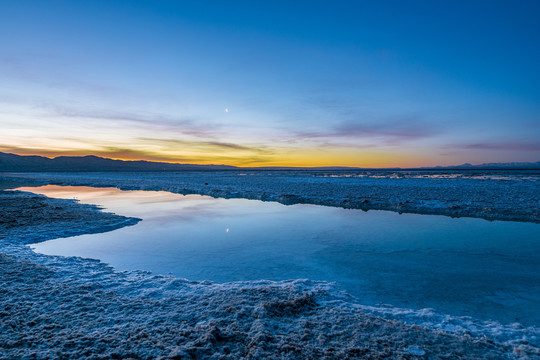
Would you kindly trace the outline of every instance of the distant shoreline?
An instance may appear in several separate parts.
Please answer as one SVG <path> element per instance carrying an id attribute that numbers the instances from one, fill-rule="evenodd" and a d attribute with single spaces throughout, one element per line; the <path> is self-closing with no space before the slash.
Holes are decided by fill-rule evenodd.
<path id="1" fill-rule="evenodd" d="M 375 172 L 369 175 L 348 176 L 348 172 L 317 172 L 291 171 L 257 172 L 220 171 L 206 172 L 197 171 L 183 172 L 119 172 L 5 173 L 0 176 L 0 180 L 20 183 L 24 185 L 61 185 L 107 187 L 116 187 L 122 190 L 159 190 L 182 194 L 197 194 L 225 198 L 242 198 L 266 201 L 273 201 L 288 205 L 300 203 L 369 210 L 386 210 L 404 213 L 442 215 L 454 217 L 474 217 L 489 220 L 522 221 L 540 223 L 540 173 L 512 171 L 490 173 L 485 171 L 475 172 L 435 172 L 430 171 L 414 172 Z"/>

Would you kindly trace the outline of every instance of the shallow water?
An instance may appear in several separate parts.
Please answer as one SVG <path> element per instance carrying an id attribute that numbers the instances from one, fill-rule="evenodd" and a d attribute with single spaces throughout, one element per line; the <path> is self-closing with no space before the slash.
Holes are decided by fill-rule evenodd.
<path id="1" fill-rule="evenodd" d="M 84 203 L 97 204 L 114 213 L 144 219 L 136 225 L 106 233 L 58 239 L 32 245 L 35 251 L 51 255 L 78 256 L 99 259 L 121 270 L 148 270 L 158 274 L 171 274 L 192 280 L 210 280 L 216 282 L 265 279 L 278 280 L 304 278 L 337 282 L 344 290 L 357 297 L 360 303 L 370 305 L 390 304 L 397 307 L 417 309 L 432 308 L 440 313 L 461 316 L 466 315 L 483 320 L 495 320 L 504 324 L 517 322 L 527 326 L 538 326 L 540 320 L 540 224 L 505 222 L 466 218 L 454 219 L 448 217 L 346 209 L 308 205 L 286 206 L 278 203 L 239 199 L 215 199 L 207 196 L 191 195 L 186 196 L 164 192 L 140 191 L 123 191 L 107 188 L 45 186 L 38 188 L 19 188 L 52 197 L 80 199 Z"/>

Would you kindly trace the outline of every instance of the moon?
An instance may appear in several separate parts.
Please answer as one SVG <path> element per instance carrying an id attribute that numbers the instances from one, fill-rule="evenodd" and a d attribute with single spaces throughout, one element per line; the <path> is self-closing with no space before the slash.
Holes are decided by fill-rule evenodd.
<path id="1" fill-rule="evenodd" d="M 225 108 L 225 112 L 228 113 L 229 111 L 229 109 L 227 108 Z"/>

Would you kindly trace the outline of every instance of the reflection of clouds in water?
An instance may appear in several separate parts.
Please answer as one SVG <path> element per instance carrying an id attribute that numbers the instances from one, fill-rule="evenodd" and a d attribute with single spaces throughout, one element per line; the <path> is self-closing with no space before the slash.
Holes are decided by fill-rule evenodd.
<path id="1" fill-rule="evenodd" d="M 241 215 L 250 215 L 249 208 L 254 205 L 254 201 L 243 199 L 235 199 L 235 201 L 227 201 L 227 199 L 218 199 L 207 196 L 193 194 L 185 195 L 172 193 L 164 191 L 120 190 L 116 188 L 99 188 L 83 186 L 69 186 L 47 185 L 39 187 L 21 187 L 16 190 L 32 192 L 55 198 L 76 199 L 82 202 L 103 207 L 107 211 L 128 216 L 143 217 L 146 224 L 150 220 L 164 220 L 170 217 L 178 221 L 193 221 L 201 217 L 209 219 L 222 217 L 224 208 L 237 212 Z M 244 207 L 248 210 L 243 211 Z"/>

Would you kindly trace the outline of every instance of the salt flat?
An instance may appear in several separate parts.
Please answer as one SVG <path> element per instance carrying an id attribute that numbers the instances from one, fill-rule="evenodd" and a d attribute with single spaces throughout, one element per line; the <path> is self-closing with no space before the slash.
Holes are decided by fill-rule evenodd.
<path id="1" fill-rule="evenodd" d="M 384 319 L 351 305 L 348 296 L 335 290 L 332 284 L 307 280 L 238 282 L 217 285 L 206 281 L 193 281 L 139 272 L 116 272 L 109 266 L 95 260 L 38 255 L 24 245 L 54 238 L 104 231 L 135 224 L 139 220 L 101 212 L 96 207 L 26 193 L 3 191 L 0 196 L 0 267 L 1 275 L 0 357 L 8 359 L 27 358 L 203 358 L 226 359 L 249 358 L 375 358 L 452 358 L 475 359 L 532 358 L 540 356 L 539 349 L 525 340 L 501 343 L 469 333 L 429 329 L 395 319 Z M 462 215 L 538 221 L 538 181 L 528 179 L 493 180 L 460 178 L 459 183 L 449 179 L 375 178 L 362 182 L 365 178 L 337 178 L 276 175 L 274 180 L 269 175 L 199 174 L 150 174 L 137 178 L 136 174 L 39 174 L 10 176 L 11 184 L 52 183 L 160 190 L 182 193 L 202 193 L 217 196 L 258 198 L 286 202 L 325 203 L 336 206 L 366 206 L 372 201 L 376 204 L 426 204 L 432 206 L 414 210 L 438 213 L 454 211 L 449 206 L 460 204 L 470 206 Z M 511 210 L 512 200 L 518 210 Z"/>
<path id="2" fill-rule="evenodd" d="M 280 202 L 285 204 L 306 203 L 349 208 L 386 210 L 424 214 L 435 214 L 462 217 L 476 217 L 492 220 L 504 220 L 540 222 L 540 173 L 534 170 L 528 171 L 499 170 L 495 171 L 407 171 L 372 171 L 196 171 L 166 172 L 107 172 L 3 174 L 0 178 L 6 181 L 15 181 L 21 185 L 43 185 L 47 184 L 104 187 L 116 187 L 123 190 L 160 190 L 183 194 L 197 194 L 228 198 L 241 198 Z"/>

